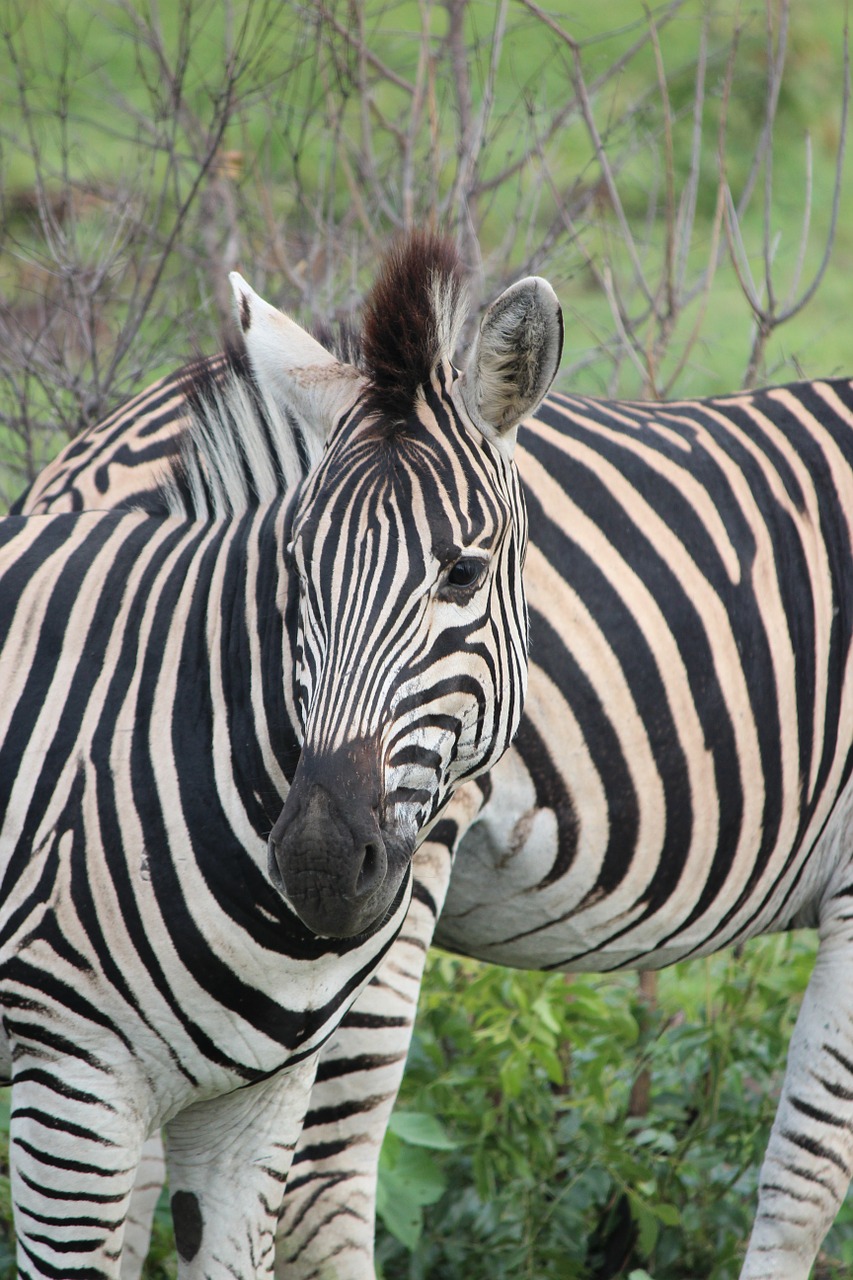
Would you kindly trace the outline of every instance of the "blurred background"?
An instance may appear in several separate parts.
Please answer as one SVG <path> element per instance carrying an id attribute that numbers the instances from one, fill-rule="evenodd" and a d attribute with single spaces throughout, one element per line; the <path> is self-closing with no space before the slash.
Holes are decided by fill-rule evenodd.
<path id="1" fill-rule="evenodd" d="M 845 154 L 848 77 L 844 0 L 809 6 L 777 0 L 674 0 L 670 3 L 506 0 L 147 0 L 1 0 L 0 26 L 0 506 L 13 500 L 65 440 L 195 353 L 218 351 L 231 320 L 227 272 L 238 268 L 261 294 L 309 325 L 356 312 L 382 250 L 399 230 L 429 226 L 455 237 L 472 275 L 475 305 L 525 273 L 546 275 L 566 312 L 566 348 L 557 389 L 646 400 L 704 394 L 853 370 L 853 197 Z M 572 978 L 515 973 L 433 955 L 407 1077 L 383 1156 L 379 1256 L 385 1280 L 569 1280 L 735 1278 L 792 1022 L 814 953 L 811 938 L 765 938 L 743 950 L 647 977 Z M 853 1270 L 853 1205 L 842 1212 L 818 1265 L 821 1280 Z M 14 1274 L 6 1163 L 0 1153 L 0 1277 Z M 164 1200 L 148 1276 L 176 1274 Z"/>

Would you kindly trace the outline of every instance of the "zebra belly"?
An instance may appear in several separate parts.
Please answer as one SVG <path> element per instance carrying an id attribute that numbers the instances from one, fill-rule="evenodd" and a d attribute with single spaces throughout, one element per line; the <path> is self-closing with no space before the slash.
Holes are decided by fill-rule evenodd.
<path id="1" fill-rule="evenodd" d="M 460 844 L 445 904 L 436 929 L 434 943 L 460 954 L 520 968 L 599 971 L 625 967 L 662 967 L 687 957 L 705 955 L 765 931 L 817 923 L 819 899 L 830 878 L 853 858 L 853 782 L 845 782 L 841 799 L 830 789 L 801 824 L 798 840 L 781 841 L 760 861 L 754 832 L 737 831 L 728 843 L 719 818 L 723 805 L 709 787 L 704 811 L 694 802 L 694 816 L 682 848 L 671 836 L 679 827 L 665 806 L 665 789 L 649 777 L 639 810 L 615 806 L 567 707 L 542 668 L 532 666 L 526 716 L 517 742 L 491 772 L 492 794 Z M 559 760 L 552 759 L 546 745 L 561 744 Z"/>
<path id="2" fill-rule="evenodd" d="M 557 820 L 553 811 L 519 805 L 520 777 L 504 779 L 497 769 L 494 787 L 503 795 L 465 836 L 457 854 L 447 898 L 434 935 L 435 944 L 461 955 L 523 969 L 595 972 L 624 968 L 660 968 L 686 958 L 706 955 L 757 934 L 795 926 L 817 925 L 816 891 L 828 878 L 840 854 L 850 863 L 849 804 L 845 804 L 845 816 L 814 849 L 802 848 L 774 893 L 757 897 L 732 919 L 723 901 L 691 923 L 685 923 L 688 912 L 675 896 L 651 913 L 639 883 L 622 885 L 622 892 L 612 895 L 587 888 L 581 866 L 550 884 L 546 876 L 557 854 Z M 796 882 L 798 892 L 792 897 L 790 888 Z"/>

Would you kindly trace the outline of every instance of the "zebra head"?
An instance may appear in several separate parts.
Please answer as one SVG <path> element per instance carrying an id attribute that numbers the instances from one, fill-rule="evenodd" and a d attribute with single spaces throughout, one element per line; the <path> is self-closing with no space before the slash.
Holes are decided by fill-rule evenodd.
<path id="1" fill-rule="evenodd" d="M 295 507 L 288 555 L 299 582 L 298 624 L 294 648 L 302 750 L 289 795 L 269 840 L 269 875 L 307 925 L 319 934 L 349 938 L 379 926 L 403 891 L 416 842 L 459 783 L 493 766 L 509 744 L 520 720 L 527 673 L 527 620 L 522 578 L 527 518 L 512 455 L 517 425 L 545 396 L 559 365 L 563 327 L 557 298 L 545 280 L 529 277 L 506 291 L 488 309 L 461 374 L 449 360 L 465 316 L 465 289 L 456 257 L 442 241 L 418 236 L 390 255 L 365 310 L 360 367 L 342 366 L 321 348 L 299 366 L 273 360 L 280 395 L 300 399 L 303 416 L 326 420 L 326 450 L 304 483 Z M 259 383 L 274 346 L 271 338 L 262 356 L 252 356 L 257 300 L 240 281 L 237 300 Z"/>

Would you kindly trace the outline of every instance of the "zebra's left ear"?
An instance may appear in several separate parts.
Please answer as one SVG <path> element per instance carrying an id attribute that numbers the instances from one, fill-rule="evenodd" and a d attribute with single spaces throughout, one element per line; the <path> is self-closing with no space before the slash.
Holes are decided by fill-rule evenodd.
<path id="1" fill-rule="evenodd" d="M 562 312 L 556 295 L 547 281 L 540 277 L 527 277 L 505 290 L 486 311 L 464 369 L 456 385 L 469 416 L 483 434 L 513 448 L 517 425 L 535 410 L 549 390 L 559 366 L 563 341 Z"/>
<path id="2" fill-rule="evenodd" d="M 320 343 L 288 316 L 262 299 L 236 271 L 229 276 L 234 294 L 236 317 L 241 329 L 250 363 L 261 392 L 285 415 L 296 411 L 303 427 L 311 432 L 321 447 L 335 422 L 354 402 L 361 390 L 363 378 L 353 366 L 340 361 Z"/>

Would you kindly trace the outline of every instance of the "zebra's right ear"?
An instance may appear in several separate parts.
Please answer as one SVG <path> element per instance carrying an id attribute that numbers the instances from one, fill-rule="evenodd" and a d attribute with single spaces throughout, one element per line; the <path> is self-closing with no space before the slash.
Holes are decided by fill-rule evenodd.
<path id="1" fill-rule="evenodd" d="M 342 363 L 320 343 L 288 316 L 262 299 L 236 271 L 229 276 L 234 294 L 236 317 L 241 329 L 250 364 L 262 395 L 270 400 L 283 416 L 296 412 L 302 427 L 314 436 L 316 444 L 322 447 L 335 423 L 353 404 L 361 391 L 364 379 L 352 365 Z"/>
<path id="2" fill-rule="evenodd" d="M 562 312 L 557 297 L 549 283 L 541 277 L 527 277 L 505 290 L 486 311 L 463 372 L 458 381 L 458 392 L 472 421 L 483 434 L 502 443 L 508 450 L 513 448 L 517 425 L 536 409 L 548 391 L 557 372 L 562 352 L 563 334 Z"/>

